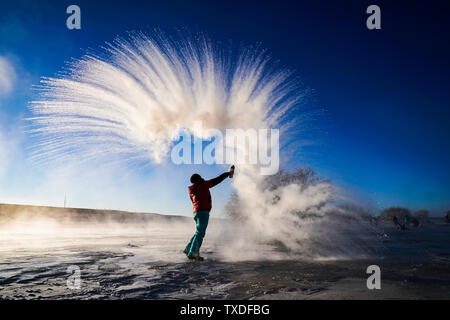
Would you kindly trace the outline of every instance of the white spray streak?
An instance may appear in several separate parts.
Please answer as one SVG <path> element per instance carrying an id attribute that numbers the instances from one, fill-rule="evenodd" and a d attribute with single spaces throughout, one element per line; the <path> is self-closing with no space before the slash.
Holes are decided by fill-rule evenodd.
<path id="1" fill-rule="evenodd" d="M 281 72 L 263 76 L 268 59 L 261 53 L 245 52 L 235 66 L 226 65 L 214 51 L 212 45 L 204 39 L 195 41 L 186 40 L 175 43 L 158 36 L 152 39 L 142 35 L 133 35 L 129 40 L 119 39 L 107 46 L 104 58 L 87 55 L 72 65 L 70 73 L 60 78 L 47 78 L 42 80 L 41 94 L 42 100 L 31 102 L 31 109 L 36 116 L 32 120 L 32 132 L 42 137 L 41 144 L 37 147 L 38 158 L 52 158 L 69 153 L 89 158 L 118 154 L 123 158 L 129 157 L 160 162 L 167 156 L 174 139 L 182 128 L 193 128 L 195 121 L 202 121 L 205 129 L 248 128 L 267 128 L 269 124 L 274 125 L 279 114 L 270 115 L 270 110 L 277 109 L 280 113 L 287 106 L 292 104 L 292 98 L 280 103 L 286 92 L 280 88 L 289 74 Z"/>

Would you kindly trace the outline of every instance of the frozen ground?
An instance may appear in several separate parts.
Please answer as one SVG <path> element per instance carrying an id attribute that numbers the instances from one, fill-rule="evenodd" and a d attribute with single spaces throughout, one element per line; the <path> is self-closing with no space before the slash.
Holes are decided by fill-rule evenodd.
<path id="1" fill-rule="evenodd" d="M 224 258 L 221 253 L 226 246 L 226 242 L 218 245 L 217 237 L 219 228 L 225 222 L 213 219 L 206 236 L 202 253 L 207 259 L 203 262 L 189 262 L 181 251 L 194 230 L 193 222 L 189 219 L 178 219 L 171 222 L 121 225 L 97 222 L 91 225 L 81 222 L 54 223 L 47 219 L 34 219 L 17 222 L 1 222 L 0 227 L 0 298 L 5 299 L 226 299 L 450 299 L 450 226 L 438 220 L 421 228 L 400 232 L 387 225 L 379 228 L 379 240 L 375 244 L 381 253 L 371 258 L 340 260 L 324 260 L 280 259 L 272 260 L 274 248 L 267 246 L 261 247 L 268 259 L 248 260 Z M 380 265 L 382 290 L 368 290 L 366 286 L 366 267 L 373 264 Z M 69 289 L 67 283 L 70 275 L 67 271 L 69 266 L 79 266 L 81 274 L 81 285 L 79 289 Z"/>

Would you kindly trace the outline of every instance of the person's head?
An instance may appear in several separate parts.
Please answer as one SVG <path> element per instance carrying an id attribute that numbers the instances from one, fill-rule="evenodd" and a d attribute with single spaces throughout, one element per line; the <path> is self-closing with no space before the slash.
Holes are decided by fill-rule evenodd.
<path id="1" fill-rule="evenodd" d="M 192 175 L 190 179 L 190 180 L 192 184 L 200 182 L 202 182 L 205 180 L 198 174 L 196 173 Z"/>

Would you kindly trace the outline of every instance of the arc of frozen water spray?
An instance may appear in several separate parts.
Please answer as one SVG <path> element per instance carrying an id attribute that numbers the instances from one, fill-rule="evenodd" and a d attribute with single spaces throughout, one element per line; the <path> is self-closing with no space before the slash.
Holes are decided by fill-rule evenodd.
<path id="1" fill-rule="evenodd" d="M 242 54 L 236 62 L 226 64 L 225 60 L 211 42 L 204 37 L 198 37 L 193 40 L 181 37 L 176 41 L 161 34 L 150 37 L 140 33 L 131 35 L 127 39 L 119 38 L 104 48 L 101 55 L 87 55 L 71 64 L 68 72 L 59 77 L 42 79 L 40 89 L 40 99 L 29 103 L 34 116 L 29 119 L 31 126 L 29 131 L 39 138 L 31 157 L 36 160 L 53 160 L 79 156 L 85 159 L 113 156 L 129 160 L 151 160 L 157 163 L 163 161 L 180 129 L 194 128 L 194 121 L 202 121 L 203 127 L 223 130 L 227 128 L 265 128 L 276 125 L 284 113 L 299 97 L 286 97 L 289 89 L 285 84 L 290 74 L 285 71 L 267 71 L 268 58 L 263 52 L 248 50 Z"/>

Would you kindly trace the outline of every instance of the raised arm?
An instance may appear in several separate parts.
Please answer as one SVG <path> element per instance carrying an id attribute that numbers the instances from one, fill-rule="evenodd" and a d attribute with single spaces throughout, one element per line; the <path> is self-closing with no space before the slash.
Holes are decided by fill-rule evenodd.
<path id="1" fill-rule="evenodd" d="M 207 181 L 209 188 L 211 188 L 215 186 L 220 183 L 228 177 L 229 177 L 230 173 L 231 172 L 227 172 L 223 173 L 217 177 Z"/>

